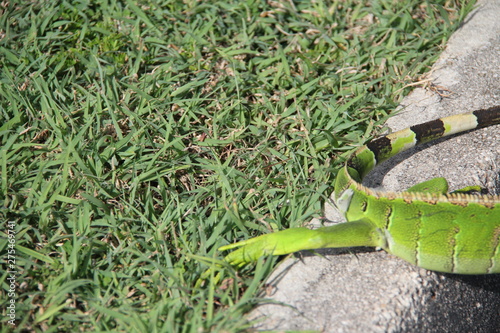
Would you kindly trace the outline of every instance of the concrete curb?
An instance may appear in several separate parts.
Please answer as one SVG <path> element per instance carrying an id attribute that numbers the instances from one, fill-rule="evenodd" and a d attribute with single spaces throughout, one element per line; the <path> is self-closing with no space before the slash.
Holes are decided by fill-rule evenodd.
<path id="1" fill-rule="evenodd" d="M 273 290 L 269 298 L 273 303 L 260 306 L 250 316 L 262 320 L 256 329 L 277 330 L 316 330 L 329 332 L 500 332 L 500 275 L 486 276 L 459 276 L 448 274 L 439 274 L 420 269 L 382 251 L 361 248 L 352 250 L 321 250 L 322 257 L 305 252 L 282 263 L 268 281 Z M 418 88 L 402 102 L 402 111 L 387 123 L 393 131 L 440 117 L 465 112 L 500 104 L 500 0 L 478 1 L 478 7 L 469 15 L 464 24 L 451 38 L 444 53 L 433 67 L 431 78 L 436 88 L 454 92 L 445 99 L 434 91 Z M 492 188 L 500 166 L 500 126 L 495 126 L 469 133 L 416 149 L 386 163 L 370 175 L 364 184 L 373 187 L 381 185 L 386 189 L 400 191 L 414 184 L 434 177 L 445 176 L 453 189 L 478 184 Z M 327 218 L 332 221 L 341 221 L 340 217 L 332 207 L 325 207 Z"/>

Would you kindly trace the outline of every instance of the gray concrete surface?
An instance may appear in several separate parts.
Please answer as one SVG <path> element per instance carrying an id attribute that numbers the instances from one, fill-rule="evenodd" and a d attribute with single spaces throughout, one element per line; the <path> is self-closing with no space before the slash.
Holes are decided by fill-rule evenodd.
<path id="1" fill-rule="evenodd" d="M 430 272 L 413 266 L 385 252 L 365 248 L 318 251 L 323 257 L 306 252 L 291 257 L 283 262 L 270 278 L 267 298 L 271 302 L 257 308 L 250 316 L 260 321 L 256 328 L 264 330 L 316 330 L 324 332 L 500 332 L 500 275 L 480 276 L 462 276 Z M 449 90 L 452 96 L 444 97 L 429 89 L 418 88 L 404 100 L 399 114 L 389 120 L 388 125 L 393 131 L 440 117 L 470 111 L 500 104 L 500 0 L 478 1 L 478 8 L 468 16 L 462 27 L 452 36 L 445 51 L 433 67 L 431 76 L 433 84 Z M 473 184 L 480 184 L 493 190 L 500 170 L 500 126 L 494 126 L 417 148 L 385 163 L 369 176 L 364 185 L 400 191 L 414 184 L 434 177 L 443 176 L 449 180 L 452 190 Z M 326 206 L 326 216 L 331 221 L 342 221 L 332 207 Z M 312 225 L 318 225 L 320 221 L 312 221 Z"/>

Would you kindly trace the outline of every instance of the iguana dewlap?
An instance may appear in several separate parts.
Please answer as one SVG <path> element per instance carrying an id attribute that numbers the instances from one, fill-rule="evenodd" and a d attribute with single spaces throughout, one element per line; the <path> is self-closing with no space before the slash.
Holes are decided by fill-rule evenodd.
<path id="1" fill-rule="evenodd" d="M 335 247 L 372 246 L 381 248 L 415 265 L 431 270 L 462 274 L 477 274 L 500 273 L 500 195 L 471 195 L 462 190 L 447 194 L 448 184 L 444 178 L 437 178 L 418 184 L 403 192 L 397 193 L 376 191 L 361 185 L 363 177 L 379 163 L 416 145 L 447 136 L 500 123 L 500 106 L 469 113 L 441 118 L 405 129 L 376 139 L 361 147 L 350 157 L 337 176 L 334 188 L 335 205 L 344 216 L 348 222 L 312 230 L 305 228 L 293 228 L 221 247 L 220 250 L 238 249 L 226 256 L 225 260 L 239 267 L 264 255 L 283 255 L 301 250 Z"/>

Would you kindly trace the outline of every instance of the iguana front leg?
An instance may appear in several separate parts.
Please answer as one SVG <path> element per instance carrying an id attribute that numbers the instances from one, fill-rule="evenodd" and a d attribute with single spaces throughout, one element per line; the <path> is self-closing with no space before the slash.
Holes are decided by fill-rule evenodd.
<path id="1" fill-rule="evenodd" d="M 305 228 L 293 228 L 257 237 L 236 243 L 224 246 L 218 249 L 221 251 L 238 249 L 225 257 L 226 261 L 233 265 L 240 267 L 247 263 L 255 261 L 261 256 L 270 255 L 282 255 L 304 250 L 310 250 L 324 248 L 333 248 L 363 246 L 371 246 L 385 248 L 386 244 L 382 231 L 374 226 L 376 225 L 368 220 L 343 223 L 328 227 L 324 227 L 313 230 Z M 448 183 L 445 178 L 439 177 L 414 185 L 405 192 L 445 194 L 448 190 Z M 473 190 L 477 190 L 478 186 L 470 186 L 455 192 L 460 192 Z"/>
<path id="2" fill-rule="evenodd" d="M 300 228 L 293 228 L 257 237 L 244 241 L 224 246 L 218 249 L 221 251 L 237 249 L 226 256 L 225 260 L 231 264 L 239 267 L 249 262 L 256 261 L 259 257 L 267 255 L 283 255 L 303 250 L 336 247 L 373 246 L 380 247 L 384 247 L 385 241 L 382 233 L 370 221 L 354 221 L 356 222 L 343 223 L 328 227 L 324 227 L 313 230 L 302 227 Z"/>
<path id="3" fill-rule="evenodd" d="M 448 193 L 448 183 L 446 179 L 442 177 L 438 177 L 415 185 L 409 188 L 406 192 L 412 192 L 444 194 Z M 471 185 L 473 186 L 468 186 L 461 189 L 456 190 L 450 193 L 475 193 L 473 192 L 481 193 L 484 189 L 480 186 L 476 185 Z"/>
<path id="4" fill-rule="evenodd" d="M 324 227 L 313 230 L 305 228 L 293 228 L 260 236 L 247 240 L 224 246 L 218 249 L 221 251 L 237 249 L 237 250 L 227 255 L 224 259 L 233 265 L 240 267 L 247 263 L 255 261 L 261 256 L 270 255 L 282 255 L 304 250 L 310 250 L 324 248 L 333 248 L 363 246 L 368 246 L 385 247 L 385 241 L 380 230 L 376 228 L 374 224 L 369 221 L 354 221 L 356 222 L 343 223 L 328 227 Z M 408 192 L 446 193 L 448 189 L 448 184 L 445 178 L 434 178 L 411 187 Z"/>

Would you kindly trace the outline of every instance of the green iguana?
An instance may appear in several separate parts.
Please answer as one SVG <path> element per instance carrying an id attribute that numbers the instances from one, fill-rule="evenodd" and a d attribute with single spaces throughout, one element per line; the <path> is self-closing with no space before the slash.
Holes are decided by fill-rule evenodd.
<path id="1" fill-rule="evenodd" d="M 348 159 L 345 165 L 338 173 L 334 187 L 335 206 L 345 217 L 348 222 L 312 230 L 305 228 L 293 228 L 221 247 L 221 251 L 239 248 L 226 256 L 225 260 L 233 265 L 241 266 L 264 255 L 281 255 L 308 249 L 368 246 L 381 248 L 417 266 L 434 271 L 463 274 L 477 274 L 500 273 L 500 195 L 473 195 L 466 193 L 479 187 L 472 186 L 448 194 L 448 182 L 443 178 L 436 178 L 416 185 L 401 193 L 379 192 L 361 185 L 362 178 L 379 163 L 416 145 L 447 136 L 500 123 L 500 105 L 488 109 L 442 118 L 411 127 L 376 139 L 361 147 Z"/>

